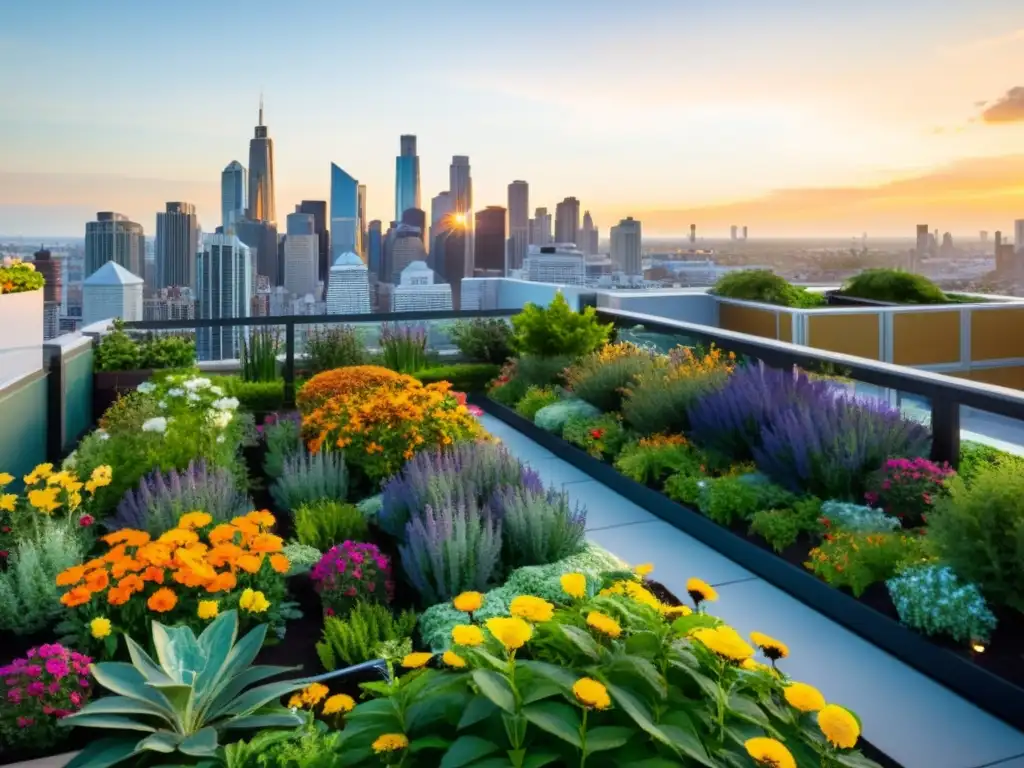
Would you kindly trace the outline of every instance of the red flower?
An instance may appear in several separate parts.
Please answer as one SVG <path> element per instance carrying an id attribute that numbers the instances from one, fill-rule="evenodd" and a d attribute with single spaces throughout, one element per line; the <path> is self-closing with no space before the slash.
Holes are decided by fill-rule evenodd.
<path id="1" fill-rule="evenodd" d="M 4 527 L 0 528 L 0 532 L 5 533 L 10 533 L 12 529 L 11 528 L 10 526 L 2 526 Z"/>
<path id="2" fill-rule="evenodd" d="M 601 438 L 605 433 L 604 429 L 597 428 L 590 431 L 590 436 L 596 440 Z"/>
<path id="3" fill-rule="evenodd" d="M 6 550 L 0 550 L 0 559 L 5 559 L 9 556 L 9 552 Z"/>
<path id="4" fill-rule="evenodd" d="M 84 514 L 79 520 L 79 525 L 82 527 L 89 527 L 93 525 L 95 521 L 93 517 L 88 514 Z"/>
<path id="5" fill-rule="evenodd" d="M 821 523 L 825 528 L 830 528 L 831 524 L 831 523 L 830 519 L 826 517 L 819 518 Z"/>

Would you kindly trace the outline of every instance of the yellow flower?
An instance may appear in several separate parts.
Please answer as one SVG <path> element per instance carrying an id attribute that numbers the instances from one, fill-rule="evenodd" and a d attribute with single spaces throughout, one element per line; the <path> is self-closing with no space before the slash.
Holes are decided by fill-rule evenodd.
<path id="1" fill-rule="evenodd" d="M 10 512 L 14 512 L 18 497 L 14 494 L 6 494 L 4 495 L 0 495 L 0 510 Z"/>
<path id="2" fill-rule="evenodd" d="M 452 640 L 457 645 L 472 647 L 481 645 L 484 641 L 484 636 L 482 630 L 478 627 L 474 625 L 456 625 L 452 630 Z"/>
<path id="3" fill-rule="evenodd" d="M 59 508 L 61 504 L 57 499 L 60 489 L 56 487 L 51 487 L 44 490 L 33 490 L 28 493 L 28 499 L 30 504 L 41 512 L 48 514 Z"/>
<path id="4" fill-rule="evenodd" d="M 301 698 L 304 704 L 311 707 L 317 704 L 329 694 L 329 688 L 323 684 L 317 683 L 313 683 L 301 692 Z"/>
<path id="5" fill-rule="evenodd" d="M 178 527 L 184 530 L 193 530 L 198 528 L 202 528 L 208 525 L 212 522 L 212 516 L 204 512 L 197 511 L 182 515 L 178 522 Z"/>
<path id="6" fill-rule="evenodd" d="M 427 652 L 417 652 L 406 655 L 402 661 L 402 666 L 408 668 L 413 669 L 423 667 L 432 659 L 434 654 Z"/>
<path id="7" fill-rule="evenodd" d="M 517 617 L 510 618 L 498 617 L 487 620 L 486 625 L 489 632 L 504 645 L 507 650 L 512 651 L 519 649 L 529 641 L 533 632 L 531 625 L 522 619 Z"/>
<path id="8" fill-rule="evenodd" d="M 300 694 L 293 694 L 289 699 L 287 707 L 291 708 L 300 709 L 304 707 L 304 703 Z"/>
<path id="9" fill-rule="evenodd" d="M 560 581 L 562 590 L 571 597 L 579 599 L 586 597 L 587 587 L 586 575 L 579 573 L 569 573 L 561 576 Z"/>
<path id="10" fill-rule="evenodd" d="M 90 632 L 93 638 L 97 639 L 101 639 L 105 638 L 111 634 L 112 628 L 110 620 L 102 617 L 98 617 L 91 620 L 90 625 Z"/>
<path id="11" fill-rule="evenodd" d="M 816 712 L 826 707 L 826 701 L 820 692 L 812 686 L 799 682 L 792 682 L 784 688 L 783 694 L 786 701 L 796 709 L 802 712 Z"/>
<path id="12" fill-rule="evenodd" d="M 634 571 L 639 577 L 643 578 L 650 574 L 654 569 L 654 565 L 650 563 L 645 563 L 647 564 L 642 564 L 635 567 Z"/>
<path id="13" fill-rule="evenodd" d="M 453 605 L 457 610 L 469 613 L 479 610 L 483 603 L 483 596 L 480 592 L 464 592 L 457 596 L 453 600 Z"/>
<path id="14" fill-rule="evenodd" d="M 678 615 L 683 616 L 687 616 L 692 614 L 692 610 L 686 605 L 671 606 L 667 605 L 663 605 L 659 608 L 662 615 L 666 617 L 670 617 Z"/>
<path id="15" fill-rule="evenodd" d="M 200 619 L 208 620 L 215 618 L 219 612 L 219 606 L 217 600 L 202 600 L 198 602 L 197 614 Z"/>
<path id="16" fill-rule="evenodd" d="M 712 587 L 702 580 L 695 578 L 690 578 L 687 582 L 686 589 L 691 598 L 697 606 L 704 601 L 716 601 L 718 597 L 717 593 Z"/>
<path id="17" fill-rule="evenodd" d="M 0 487 L 3 487 L 13 482 L 14 478 L 11 474 L 5 472 L 0 474 Z"/>
<path id="18" fill-rule="evenodd" d="M 741 668 L 748 671 L 765 671 L 772 672 L 771 668 L 766 665 L 751 658 L 747 658 L 740 665 Z"/>
<path id="19" fill-rule="evenodd" d="M 834 746 L 841 749 L 852 749 L 856 744 L 860 735 L 860 728 L 857 721 L 850 712 L 839 706 L 831 704 L 821 709 L 817 716 L 818 724 L 822 732 L 830 743 Z"/>
<path id="20" fill-rule="evenodd" d="M 610 617 L 600 612 L 591 612 L 586 616 L 586 621 L 589 626 L 610 637 L 615 638 L 619 637 L 622 631 L 621 627 L 617 621 Z"/>
<path id="21" fill-rule="evenodd" d="M 238 607 L 251 613 L 264 613 L 270 606 L 269 602 L 262 591 L 255 591 L 250 588 L 246 588 L 243 592 L 239 599 Z"/>
<path id="22" fill-rule="evenodd" d="M 94 469 L 90 477 L 90 481 L 95 488 L 104 487 L 110 484 L 112 479 L 112 471 L 110 465 L 103 465 Z"/>
<path id="23" fill-rule="evenodd" d="M 525 595 L 516 597 L 510 602 L 510 615 L 519 617 L 535 623 L 552 620 L 554 606 L 547 601 L 533 596 Z"/>
<path id="24" fill-rule="evenodd" d="M 53 465 L 52 463 L 43 463 L 38 465 L 37 465 L 29 475 L 24 476 L 23 480 L 26 485 L 32 485 L 47 478 L 52 473 Z"/>
<path id="25" fill-rule="evenodd" d="M 757 765 L 766 768 L 796 768 L 796 762 L 789 750 L 780 742 L 771 738 L 758 737 L 747 740 L 744 744 L 745 748 Z"/>
<path id="26" fill-rule="evenodd" d="M 586 707 L 602 710 L 607 709 L 611 706 L 611 701 L 607 690 L 603 684 L 591 678 L 584 677 L 578 680 L 573 686 L 572 690 L 577 700 Z"/>
<path id="27" fill-rule="evenodd" d="M 759 647 L 765 656 L 773 662 L 785 658 L 789 656 L 789 649 L 785 644 L 769 636 L 759 632 L 751 632 L 750 637 L 754 644 Z"/>
<path id="28" fill-rule="evenodd" d="M 346 694 L 336 694 L 328 698 L 324 703 L 322 711 L 324 715 L 332 715 L 340 712 L 347 713 L 351 711 L 355 706 L 355 702 L 353 698 Z"/>
<path id="29" fill-rule="evenodd" d="M 604 596 L 611 595 L 623 595 L 628 597 L 639 604 L 646 605 L 657 610 L 661 609 L 661 603 L 655 596 L 640 583 L 632 580 L 621 580 L 615 582 L 607 588 L 600 591 L 600 595 Z"/>
<path id="30" fill-rule="evenodd" d="M 443 662 L 449 666 L 455 668 L 464 668 L 467 664 L 463 658 L 452 651 L 445 651 L 442 657 Z"/>
<path id="31" fill-rule="evenodd" d="M 393 752 L 402 750 L 408 747 L 409 743 L 408 738 L 403 734 L 384 734 L 379 737 L 373 742 L 372 747 L 375 753 L 379 754 L 389 752 Z"/>
<path id="32" fill-rule="evenodd" d="M 692 636 L 716 654 L 730 661 L 741 662 L 753 656 L 755 650 L 733 629 L 726 626 L 720 626 L 715 628 L 701 628 L 694 631 Z"/>

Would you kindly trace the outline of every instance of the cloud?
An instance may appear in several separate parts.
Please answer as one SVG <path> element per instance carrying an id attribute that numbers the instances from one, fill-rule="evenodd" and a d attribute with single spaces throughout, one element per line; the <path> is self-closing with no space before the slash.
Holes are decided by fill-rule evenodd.
<path id="1" fill-rule="evenodd" d="M 1012 88 L 1001 98 L 994 102 L 983 111 L 981 116 L 984 122 L 994 124 L 1024 121 L 1024 86 L 1017 86 Z"/>

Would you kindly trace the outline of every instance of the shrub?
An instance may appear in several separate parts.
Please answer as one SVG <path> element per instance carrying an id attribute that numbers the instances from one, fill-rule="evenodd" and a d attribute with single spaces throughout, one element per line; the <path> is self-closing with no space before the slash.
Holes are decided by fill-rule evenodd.
<path id="1" fill-rule="evenodd" d="M 312 328 L 307 334 L 305 346 L 306 364 L 314 375 L 324 372 L 347 367 L 362 366 L 366 361 L 366 354 L 364 346 L 353 327 L 348 325 L 331 325 Z"/>
<path id="2" fill-rule="evenodd" d="M 832 527 L 853 533 L 883 533 L 896 531 L 901 527 L 899 519 L 889 516 L 880 510 L 865 506 L 832 500 L 824 503 L 821 510 L 823 524 L 827 527 Z"/>
<path id="3" fill-rule="evenodd" d="M 361 365 L 334 369 L 315 375 L 302 386 L 297 393 L 297 404 L 300 411 L 305 415 L 309 414 L 329 400 L 339 396 L 353 396 L 367 391 L 385 387 L 399 389 L 406 380 L 401 374 L 383 367 L 370 365 Z"/>
<path id="4" fill-rule="evenodd" d="M 529 387 L 522 398 L 518 402 L 515 406 L 515 412 L 532 422 L 537 412 L 542 408 L 553 403 L 558 402 L 560 398 L 551 388 Z"/>
<path id="5" fill-rule="evenodd" d="M 566 423 L 563 430 L 563 436 L 566 441 L 581 448 L 596 458 L 614 458 L 630 438 L 616 415 L 607 414 L 594 418 L 571 417 Z"/>
<path id="6" fill-rule="evenodd" d="M 648 349 L 627 342 L 606 345 L 569 368 L 565 376 L 568 389 L 576 396 L 605 412 L 621 411 L 625 391 L 644 375 L 652 373 L 659 359 Z"/>
<path id="7" fill-rule="evenodd" d="M 126 371 L 131 370 L 187 368 L 195 364 L 195 341 L 191 338 L 179 335 L 133 335 L 124 330 L 123 321 L 117 320 L 109 333 L 102 337 L 95 350 L 94 371 Z"/>
<path id="8" fill-rule="evenodd" d="M 282 552 L 289 559 L 290 567 L 287 576 L 292 576 L 307 573 L 321 560 L 322 553 L 319 549 L 295 542 L 290 542 L 284 545 Z"/>
<path id="9" fill-rule="evenodd" d="M 849 500 L 864 498 L 866 476 L 892 456 L 928 455 L 932 436 L 925 426 L 903 416 L 899 409 L 875 399 L 863 400 L 827 392 L 819 396 L 781 406 L 762 431 L 762 444 L 753 451 L 758 468 L 778 482 L 796 491 L 802 490 L 822 498 Z"/>
<path id="10" fill-rule="evenodd" d="M 575 399 L 566 399 L 544 407 L 535 414 L 534 421 L 537 425 L 546 431 L 561 435 L 568 421 L 573 417 L 588 418 L 594 418 L 600 415 L 600 411 L 595 407 L 581 400 Z"/>
<path id="11" fill-rule="evenodd" d="M 43 288 L 45 280 L 42 274 L 35 269 L 35 265 L 30 262 L 25 262 L 15 257 L 6 257 L 0 265 L 0 294 L 27 292 Z"/>
<path id="12" fill-rule="evenodd" d="M 728 272 L 718 279 L 711 292 L 716 295 L 728 298 L 772 304 L 782 306 L 807 308 L 823 305 L 826 301 L 822 294 L 812 293 L 801 287 L 795 286 L 769 270 L 757 269 L 748 269 Z"/>
<path id="13" fill-rule="evenodd" d="M 373 543 L 346 541 L 326 551 L 311 573 L 311 577 L 325 609 L 329 615 L 345 615 L 359 600 L 390 603 L 394 595 L 394 585 L 390 560 Z"/>
<path id="14" fill-rule="evenodd" d="M 186 368 L 195 364 L 196 359 L 195 342 L 193 338 L 175 334 L 155 334 L 144 339 L 140 344 L 140 359 L 139 364 L 142 369 L 173 369 Z"/>
<path id="15" fill-rule="evenodd" d="M 928 520 L 929 537 L 934 541 L 941 559 L 949 565 L 958 576 L 978 586 L 991 603 L 1024 612 L 1024 476 L 1015 462 L 1007 462 L 979 470 L 969 488 L 959 477 L 952 481 L 948 496 L 940 500 Z"/>
<path id="16" fill-rule="evenodd" d="M 540 387 L 561 386 L 564 382 L 564 374 L 572 361 L 571 357 L 563 355 L 548 356 L 524 355 L 517 360 L 515 379 L 528 386 Z"/>
<path id="17" fill-rule="evenodd" d="M 816 531 L 820 528 L 819 518 L 821 507 L 820 501 L 812 497 L 795 502 L 791 508 L 764 510 L 757 511 L 751 518 L 750 532 L 760 536 L 777 552 L 781 552 L 788 547 L 795 544 L 801 534 Z"/>
<path id="18" fill-rule="evenodd" d="M 507 488 L 496 498 L 495 507 L 500 510 L 502 525 L 502 562 L 506 569 L 553 563 L 580 552 L 583 548 L 585 540 L 586 511 L 577 505 L 571 505 L 567 493 L 554 491 L 545 492 L 537 489 Z"/>
<path id="19" fill-rule="evenodd" d="M 526 467 L 502 445 L 488 442 L 461 443 L 448 449 L 436 449 L 419 453 L 406 463 L 400 472 L 387 481 L 383 489 L 377 525 L 394 538 L 403 538 L 410 515 L 420 512 L 428 505 L 438 508 L 452 499 L 464 499 L 481 508 L 488 504 L 496 492 L 507 486 L 541 488 L 542 484 L 536 472 Z"/>
<path id="20" fill-rule="evenodd" d="M 468 321 L 457 322 L 452 329 L 451 338 L 463 356 L 469 360 L 501 365 L 511 356 L 512 328 L 504 318 L 478 318 Z"/>
<path id="21" fill-rule="evenodd" d="M 301 505 L 322 500 L 344 500 L 348 490 L 348 475 L 344 453 L 327 451 L 311 454 L 302 452 L 285 459 L 282 474 L 271 485 L 270 492 L 275 504 L 281 509 L 295 512 Z"/>
<path id="22" fill-rule="evenodd" d="M 301 424 L 298 417 L 287 416 L 283 417 L 272 414 L 267 416 L 260 428 L 267 450 L 264 460 L 264 470 L 268 477 L 273 480 L 281 477 L 284 472 L 286 460 L 305 452 L 301 437 Z"/>
<path id="23" fill-rule="evenodd" d="M 427 327 L 422 323 L 382 323 L 380 333 L 380 342 L 383 353 L 384 365 L 388 368 L 403 374 L 411 374 L 426 368 Z"/>
<path id="24" fill-rule="evenodd" d="M 949 303 L 949 299 L 935 283 L 922 275 L 901 270 L 880 268 L 864 270 L 845 282 L 842 289 L 844 295 L 878 301 L 905 304 L 940 304 Z"/>
<path id="25" fill-rule="evenodd" d="M 268 414 L 282 410 L 284 406 L 284 382 L 280 379 L 272 381 L 249 382 L 235 376 L 224 376 L 214 379 L 224 390 L 226 394 L 237 399 L 240 404 L 240 409 L 254 413 Z"/>
<path id="26" fill-rule="evenodd" d="M 902 624 L 929 635 L 947 635 L 960 642 L 987 642 L 997 623 L 980 591 L 972 584 L 962 582 L 948 566 L 926 565 L 908 568 L 887 581 L 886 585 Z"/>
<path id="27" fill-rule="evenodd" d="M 456 364 L 428 367 L 415 373 L 414 377 L 424 384 L 435 383 L 445 381 L 449 382 L 454 390 L 473 393 L 482 392 L 486 389 L 489 382 L 499 375 L 500 367 L 489 363 L 456 363 Z"/>
<path id="28" fill-rule="evenodd" d="M 45 644 L 28 651 L 27 657 L 15 659 L 12 663 L 0 667 L 0 740 L 3 750 L 54 748 L 67 738 L 68 730 L 61 727 L 61 719 L 80 710 L 88 701 L 92 689 L 89 669 L 92 659 L 58 644 Z"/>
<path id="29" fill-rule="evenodd" d="M 514 358 L 507 361 L 501 368 L 494 379 L 487 384 L 487 394 L 495 401 L 510 407 L 515 405 L 524 395 L 528 387 L 525 382 L 517 378 L 518 360 Z"/>
<path id="30" fill-rule="evenodd" d="M 978 473 L 983 469 L 1002 464 L 1011 463 L 1017 466 L 1018 471 L 1024 472 L 1024 458 L 1001 450 L 985 444 L 971 441 L 962 441 L 957 472 L 966 485 L 970 486 Z"/>
<path id="31" fill-rule="evenodd" d="M 898 532 L 890 533 L 853 533 L 838 531 L 834 534 L 827 534 L 821 545 L 811 550 L 805 566 L 832 587 L 848 587 L 858 598 L 868 586 L 888 580 L 908 566 L 930 559 L 931 553 L 924 537 L 916 534 Z"/>
<path id="32" fill-rule="evenodd" d="M 395 615 L 389 608 L 373 602 L 358 601 L 344 618 L 333 616 L 325 617 L 323 639 L 316 644 L 317 655 L 326 670 L 332 671 L 343 665 L 349 666 L 380 658 L 378 647 L 382 643 L 410 638 L 415 630 L 417 615 L 411 611 L 404 611 Z"/>
<path id="33" fill-rule="evenodd" d="M 356 506 L 332 499 L 324 499 L 304 503 L 295 510 L 295 531 L 298 541 L 302 544 L 325 550 L 345 540 L 360 540 L 365 538 L 368 532 L 368 526 L 365 516 Z"/>
<path id="34" fill-rule="evenodd" d="M 141 369 L 141 351 L 137 342 L 123 329 L 123 325 L 116 320 L 112 331 L 101 337 L 100 341 L 94 349 L 94 359 L 93 363 L 94 371 L 100 372 L 109 371 L 125 371 Z"/>
<path id="35" fill-rule="evenodd" d="M 880 507 L 888 514 L 900 519 L 905 528 L 916 527 L 924 523 L 931 508 L 946 492 L 946 484 L 956 472 L 947 464 L 938 465 L 924 458 L 895 458 L 886 460 L 881 469 L 870 478 L 865 498 L 869 504 Z"/>
<path id="36" fill-rule="evenodd" d="M 573 312 L 564 295 L 559 291 L 546 308 L 528 302 L 523 308 L 522 312 L 512 318 L 513 329 L 512 346 L 521 355 L 534 355 L 542 357 L 563 356 L 578 358 L 595 350 L 608 340 L 613 324 L 600 324 L 594 307 L 587 307 L 583 312 Z"/>
<path id="37" fill-rule="evenodd" d="M 741 475 L 707 479 L 700 488 L 697 503 L 699 510 L 708 517 L 723 526 L 729 526 L 738 521 L 751 519 L 755 512 L 764 509 L 778 509 L 792 505 L 796 500 L 792 494 L 779 486 L 762 481 L 754 476 L 745 476 Z"/>
<path id="38" fill-rule="evenodd" d="M 451 598 L 465 591 L 484 591 L 499 574 L 502 549 L 502 529 L 500 521 L 481 511 L 473 504 L 449 503 L 435 509 L 428 504 L 421 514 L 411 518 L 406 528 L 405 541 L 399 548 L 403 570 L 424 605 L 430 605 Z"/>
<path id="39" fill-rule="evenodd" d="M 654 435 L 625 446 L 615 461 L 615 467 L 622 474 L 637 482 L 660 487 L 670 475 L 677 473 L 696 475 L 700 473 L 701 458 L 690 446 L 682 435 Z"/>
<path id="40" fill-rule="evenodd" d="M 253 502 L 247 495 L 237 490 L 235 478 L 226 470 L 218 467 L 208 468 L 205 461 L 190 462 L 186 469 L 152 473 L 141 480 L 136 491 L 128 490 L 113 516 L 103 521 L 103 525 L 111 531 L 129 528 L 146 531 L 155 537 L 175 527 L 180 517 L 187 512 L 202 510 L 209 514 L 215 522 L 225 522 L 253 510 Z"/>

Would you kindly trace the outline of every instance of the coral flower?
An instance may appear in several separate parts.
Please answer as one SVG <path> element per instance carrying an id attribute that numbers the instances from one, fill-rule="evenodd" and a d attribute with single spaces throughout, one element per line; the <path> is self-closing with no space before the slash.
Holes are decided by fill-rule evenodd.
<path id="1" fill-rule="evenodd" d="M 63 571 L 57 576 L 56 581 L 57 586 L 71 586 L 78 583 L 84 578 L 86 570 L 84 566 L 79 565 L 71 567 Z"/>
<path id="2" fill-rule="evenodd" d="M 526 595 L 515 597 L 511 602 L 510 607 L 511 615 L 536 623 L 548 621 L 553 617 L 554 606 L 547 601 L 537 597 Z"/>
<path id="3" fill-rule="evenodd" d="M 747 752 L 757 765 L 763 768 L 796 768 L 796 762 L 789 750 L 780 742 L 772 738 L 756 737 L 743 742 Z"/>
<path id="4" fill-rule="evenodd" d="M 282 538 L 273 534 L 264 533 L 256 536 L 253 540 L 250 546 L 250 550 L 255 553 L 276 553 L 281 551 L 283 547 L 283 542 Z"/>
<path id="5" fill-rule="evenodd" d="M 259 571 L 262 564 L 262 558 L 256 555 L 250 554 L 246 554 L 239 557 L 236 564 L 239 568 L 253 575 Z"/>
<path id="6" fill-rule="evenodd" d="M 72 589 L 61 597 L 61 603 L 67 607 L 72 608 L 88 603 L 91 599 L 92 593 L 87 587 L 79 586 Z"/>
<path id="7" fill-rule="evenodd" d="M 510 618 L 498 617 L 487 620 L 486 625 L 489 632 L 504 645 L 507 651 L 514 651 L 522 647 L 532 637 L 533 631 L 531 625 L 522 619 L 516 617 Z"/>
<path id="8" fill-rule="evenodd" d="M 284 554 L 272 554 L 269 559 L 271 566 L 275 572 L 282 574 L 286 574 L 291 566 L 289 559 Z"/>
<path id="9" fill-rule="evenodd" d="M 141 573 L 141 579 L 146 582 L 151 582 L 159 584 L 162 584 L 164 580 L 164 569 L 153 566 L 149 566 Z"/>
<path id="10" fill-rule="evenodd" d="M 109 590 L 107 594 L 107 599 L 110 605 L 115 606 L 121 606 L 128 602 L 132 593 L 128 590 L 120 587 L 116 587 Z"/>
<path id="11" fill-rule="evenodd" d="M 176 605 L 178 601 L 177 597 L 173 591 L 167 587 L 163 587 L 150 596 L 147 602 L 147 607 L 151 610 L 158 613 L 165 613 L 171 611 Z"/>
<path id="12" fill-rule="evenodd" d="M 215 546 L 221 544 L 234 542 L 235 536 L 240 530 L 234 526 L 227 524 L 220 524 L 213 529 L 207 537 L 210 543 Z"/>
<path id="13" fill-rule="evenodd" d="M 560 577 L 560 584 L 563 591 L 571 597 L 580 599 L 585 597 L 587 588 L 586 576 L 581 573 L 570 573 L 564 574 Z"/>
<path id="14" fill-rule="evenodd" d="M 230 572 L 219 573 L 210 583 L 205 586 L 206 591 L 210 593 L 227 592 L 233 590 L 237 585 L 237 579 L 234 573 Z"/>
<path id="15" fill-rule="evenodd" d="M 601 710 L 608 709 L 611 705 L 610 697 L 606 688 L 603 684 L 591 678 L 584 677 L 578 680 L 572 687 L 573 693 L 577 700 L 586 707 Z"/>
<path id="16" fill-rule="evenodd" d="M 109 576 L 105 570 L 95 570 L 88 574 L 85 579 L 85 586 L 92 592 L 100 592 L 106 589 L 109 584 Z"/>

